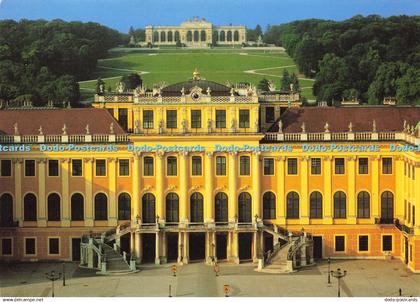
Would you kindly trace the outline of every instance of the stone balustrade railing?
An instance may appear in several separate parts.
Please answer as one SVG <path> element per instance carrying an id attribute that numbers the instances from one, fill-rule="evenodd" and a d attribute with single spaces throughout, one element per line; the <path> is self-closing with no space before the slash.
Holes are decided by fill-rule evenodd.
<path id="1" fill-rule="evenodd" d="M 266 133 L 264 140 L 268 142 L 291 142 L 310 141 L 314 142 L 323 141 L 394 141 L 404 141 L 410 144 L 416 145 L 420 144 L 420 137 L 418 137 L 414 134 L 405 132 L 343 132 L 333 133 L 329 132 L 311 133 Z"/>
<path id="2" fill-rule="evenodd" d="M 86 142 L 95 143 L 109 143 L 128 142 L 128 134 L 95 134 L 91 135 L 83 134 L 78 135 L 0 135 L 0 143 L 25 143 L 29 144 L 36 143 L 88 143 Z"/>

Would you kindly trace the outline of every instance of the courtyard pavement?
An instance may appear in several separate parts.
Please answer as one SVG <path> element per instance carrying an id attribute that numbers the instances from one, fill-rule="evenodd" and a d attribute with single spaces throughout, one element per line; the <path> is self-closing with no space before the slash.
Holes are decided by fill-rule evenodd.
<path id="1" fill-rule="evenodd" d="M 143 296 L 169 296 L 169 285 L 173 297 L 210 296 L 224 296 L 223 285 L 228 284 L 231 290 L 229 295 L 234 297 L 263 296 L 292 296 L 337 297 L 337 282 L 336 278 L 331 278 L 331 285 L 327 281 L 328 264 L 324 261 L 293 274 L 267 274 L 254 271 L 255 266 L 251 264 L 220 264 L 220 275 L 216 277 L 212 267 L 199 262 L 178 267 L 177 276 L 172 276 L 170 264 L 158 266 L 150 265 L 141 267 L 140 272 L 126 275 L 99 276 L 93 271 L 79 268 L 76 263 L 66 263 L 66 286 L 62 286 L 62 280 L 56 281 L 55 286 L 55 296 L 59 297 L 80 296 L 124 297 Z M 340 268 L 349 272 L 342 280 L 341 296 L 345 297 L 382 296 L 380 297 L 398 296 L 401 287 L 403 296 L 420 296 L 420 274 L 414 274 L 408 271 L 399 260 L 333 260 L 331 266 L 333 270 Z M 45 273 L 54 270 L 61 273 L 62 263 L 19 263 L 17 264 L 0 264 L 0 297 L 31 296 L 41 297 L 51 296 L 51 282 L 45 278 Z"/>

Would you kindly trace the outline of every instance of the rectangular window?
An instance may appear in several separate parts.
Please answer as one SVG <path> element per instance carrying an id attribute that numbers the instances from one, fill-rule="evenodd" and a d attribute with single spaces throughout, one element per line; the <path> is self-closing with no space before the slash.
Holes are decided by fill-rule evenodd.
<path id="1" fill-rule="evenodd" d="M 275 118 L 275 108 L 273 107 L 266 107 L 266 122 L 268 123 L 270 122 L 274 122 Z"/>
<path id="2" fill-rule="evenodd" d="M 82 165 L 82 160 L 80 159 L 76 159 L 72 160 L 72 176 L 82 176 L 83 172 Z"/>
<path id="3" fill-rule="evenodd" d="M 25 176 L 35 176 L 35 160 L 25 160 Z"/>
<path id="4" fill-rule="evenodd" d="M 106 176 L 106 160 L 102 159 L 98 159 L 94 162 L 96 162 L 96 176 Z"/>
<path id="5" fill-rule="evenodd" d="M 216 110 L 216 128 L 226 128 L 226 110 Z"/>
<path id="6" fill-rule="evenodd" d="M 58 255 L 60 253 L 59 238 L 49 238 L 49 248 L 48 253 L 51 255 Z"/>
<path id="7" fill-rule="evenodd" d="M 382 251 L 392 251 L 392 235 L 383 235 L 382 238 Z"/>
<path id="8" fill-rule="evenodd" d="M 264 158 L 264 175 L 274 175 L 274 159 L 272 158 Z"/>
<path id="9" fill-rule="evenodd" d="M 201 110 L 191 110 L 191 128 L 194 129 L 201 128 Z"/>
<path id="10" fill-rule="evenodd" d="M 344 252 L 345 250 L 345 236 L 335 236 L 335 252 Z"/>
<path id="11" fill-rule="evenodd" d="M 0 176 L 11 176 L 11 160 L 1 160 L 0 162 L 1 168 L 0 172 Z"/>
<path id="12" fill-rule="evenodd" d="M 12 239 L 10 238 L 3 238 L 1 242 L 2 251 L 2 255 L 12 255 Z"/>
<path id="13" fill-rule="evenodd" d="M 176 176 L 177 174 L 177 158 L 173 156 L 169 156 L 167 159 L 167 176 Z"/>
<path id="14" fill-rule="evenodd" d="M 250 126 L 250 115 L 249 110 L 239 110 L 239 128 L 249 128 Z"/>
<path id="15" fill-rule="evenodd" d="M 154 174 L 154 161 L 153 157 L 144 157 L 144 176 L 153 176 Z"/>
<path id="16" fill-rule="evenodd" d="M 166 113 L 166 128 L 171 129 L 176 129 L 177 127 L 177 110 L 167 110 Z"/>
<path id="17" fill-rule="evenodd" d="M 368 158 L 359 158 L 359 174 L 366 174 L 370 173 L 368 171 Z"/>
<path id="18" fill-rule="evenodd" d="M 153 115 L 153 110 L 143 110 L 143 129 L 153 129 L 154 125 L 153 127 L 154 122 Z"/>
<path id="19" fill-rule="evenodd" d="M 362 235 L 358 237 L 359 242 L 359 246 L 358 244 L 359 250 L 359 252 L 367 252 L 369 249 L 369 236 L 365 235 Z"/>
<path id="20" fill-rule="evenodd" d="M 226 157 L 224 156 L 217 156 L 216 159 L 216 175 L 219 176 L 226 176 Z"/>
<path id="21" fill-rule="evenodd" d="M 385 174 L 392 174 L 392 158 L 382 158 L 382 173 Z"/>
<path id="22" fill-rule="evenodd" d="M 59 161 L 57 160 L 48 160 L 48 176 L 59 176 Z"/>
<path id="23" fill-rule="evenodd" d="M 345 174 L 345 163 L 344 158 L 335 158 L 335 174 Z"/>
<path id="24" fill-rule="evenodd" d="M 297 159 L 295 158 L 288 158 L 287 162 L 288 166 L 288 174 L 291 175 L 297 175 L 297 170 L 298 172 L 297 165 Z"/>
<path id="25" fill-rule="evenodd" d="M 129 176 L 130 172 L 129 164 L 129 160 L 127 159 L 119 159 L 119 175 L 122 176 Z"/>
<path id="26" fill-rule="evenodd" d="M 316 175 L 321 174 L 321 159 L 319 158 L 311 158 L 311 174 Z"/>
<path id="27" fill-rule="evenodd" d="M 192 156 L 192 175 L 195 176 L 201 176 L 202 174 L 202 160 L 200 156 Z"/>
<path id="28" fill-rule="evenodd" d="M 119 108 L 118 111 L 118 121 L 121 127 L 125 130 L 129 129 L 128 128 L 128 112 L 127 108 Z"/>
<path id="29" fill-rule="evenodd" d="M 245 176 L 250 175 L 250 157 L 248 156 L 240 156 L 240 174 L 241 176 Z"/>
<path id="30" fill-rule="evenodd" d="M 34 238 L 25 238 L 25 255 L 35 255 L 36 253 L 36 239 Z"/>

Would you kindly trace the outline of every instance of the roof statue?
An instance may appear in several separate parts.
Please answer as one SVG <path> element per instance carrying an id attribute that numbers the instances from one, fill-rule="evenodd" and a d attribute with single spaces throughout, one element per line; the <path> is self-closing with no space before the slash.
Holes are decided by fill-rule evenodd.
<path id="1" fill-rule="evenodd" d="M 200 74 L 197 68 L 194 69 L 196 70 L 194 70 L 192 79 L 195 80 L 200 80 Z"/>

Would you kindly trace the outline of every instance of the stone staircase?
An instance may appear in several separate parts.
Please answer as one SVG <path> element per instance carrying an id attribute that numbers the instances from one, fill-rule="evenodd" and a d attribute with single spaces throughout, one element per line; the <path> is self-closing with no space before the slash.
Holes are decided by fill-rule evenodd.
<path id="1" fill-rule="evenodd" d="M 257 271 L 267 273 L 273 273 L 277 274 L 293 272 L 293 269 L 288 262 L 288 255 L 290 248 L 293 244 L 293 242 L 288 242 L 282 246 L 268 258 L 267 263 L 266 263 L 264 268 L 263 268 Z"/>
<path id="2" fill-rule="evenodd" d="M 119 253 L 112 248 L 107 244 L 103 244 L 103 251 L 105 256 L 106 262 L 106 274 L 127 273 L 128 273 L 132 272 L 129 265 L 127 263 L 123 258 L 120 253 Z"/>

